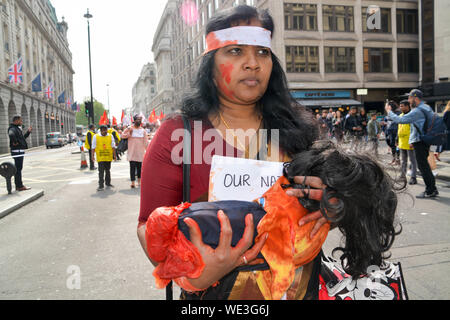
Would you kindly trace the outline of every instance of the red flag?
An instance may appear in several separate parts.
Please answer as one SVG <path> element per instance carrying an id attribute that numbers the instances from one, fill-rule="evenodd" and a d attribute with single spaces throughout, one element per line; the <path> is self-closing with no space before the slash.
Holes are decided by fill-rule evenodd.
<path id="1" fill-rule="evenodd" d="M 164 113 L 163 112 L 162 110 L 159 118 L 159 120 L 163 120 L 165 117 Z"/>
<path id="2" fill-rule="evenodd" d="M 102 117 L 100 118 L 99 125 L 105 125 L 109 124 L 108 115 L 107 117 L 107 113 L 105 110 L 104 113 Z"/>
<path id="3" fill-rule="evenodd" d="M 112 124 L 113 126 L 117 126 L 118 125 L 117 120 L 113 115 L 113 119 Z"/>
<path id="4" fill-rule="evenodd" d="M 157 121 L 157 117 L 154 108 L 149 118 L 149 122 L 151 123 L 155 123 Z"/>
<path id="5" fill-rule="evenodd" d="M 124 110 L 122 110 L 121 123 L 123 123 L 123 120 L 125 116 Z"/>

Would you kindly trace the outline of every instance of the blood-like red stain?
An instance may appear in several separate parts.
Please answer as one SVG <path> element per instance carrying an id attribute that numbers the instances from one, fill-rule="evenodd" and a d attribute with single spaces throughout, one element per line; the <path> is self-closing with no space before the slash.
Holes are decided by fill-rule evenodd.
<path id="1" fill-rule="evenodd" d="M 229 89 L 222 81 L 218 81 L 218 87 L 221 92 L 226 96 L 230 98 L 233 98 L 234 96 L 234 92 Z"/>
<path id="2" fill-rule="evenodd" d="M 210 32 L 206 38 L 207 50 L 207 52 L 222 48 L 230 45 L 234 45 L 238 44 L 238 41 L 237 40 L 231 41 L 232 40 L 224 41 L 220 41 L 216 36 L 214 32 Z"/>
<path id="3" fill-rule="evenodd" d="M 234 68 L 233 64 L 229 63 L 225 64 L 221 64 L 220 67 L 220 71 L 223 78 L 226 82 L 226 83 L 230 84 L 231 82 L 231 74 Z"/>

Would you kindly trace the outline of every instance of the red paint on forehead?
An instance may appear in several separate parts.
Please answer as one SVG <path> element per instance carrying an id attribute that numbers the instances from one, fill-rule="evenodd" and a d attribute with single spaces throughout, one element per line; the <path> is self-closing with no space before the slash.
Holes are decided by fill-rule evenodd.
<path id="1" fill-rule="evenodd" d="M 220 41 L 216 36 L 214 32 L 212 32 L 208 34 L 206 38 L 207 51 L 205 52 L 208 52 L 225 47 L 230 45 L 234 45 L 238 44 L 238 41 L 237 40 L 231 41 L 230 40 L 226 41 Z"/>
<path id="2" fill-rule="evenodd" d="M 220 67 L 220 71 L 223 78 L 229 85 L 231 81 L 231 74 L 234 68 L 233 64 L 229 63 L 225 64 L 227 65 L 223 64 L 222 64 L 218 67 Z"/>

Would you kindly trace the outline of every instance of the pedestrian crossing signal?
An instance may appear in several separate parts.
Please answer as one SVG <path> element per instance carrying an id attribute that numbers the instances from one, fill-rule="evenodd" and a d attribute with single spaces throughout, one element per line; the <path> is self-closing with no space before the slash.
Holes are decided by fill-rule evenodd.
<path id="1" fill-rule="evenodd" d="M 93 115 L 93 107 L 91 102 L 90 101 L 86 101 L 88 102 L 85 102 L 85 113 L 88 118 Z"/>

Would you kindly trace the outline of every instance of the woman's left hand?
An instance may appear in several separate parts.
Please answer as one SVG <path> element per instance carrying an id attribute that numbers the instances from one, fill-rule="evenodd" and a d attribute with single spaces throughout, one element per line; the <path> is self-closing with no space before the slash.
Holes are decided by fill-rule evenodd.
<path id="1" fill-rule="evenodd" d="M 300 184 L 305 184 L 305 186 L 310 186 L 311 188 L 309 191 L 309 199 L 319 201 L 321 201 L 323 196 L 323 190 L 327 187 L 320 178 L 316 177 L 306 177 L 306 181 L 304 176 L 298 176 L 294 178 L 295 183 Z M 316 221 L 315 225 L 310 234 L 310 238 L 314 237 L 322 226 L 329 221 L 324 217 L 320 211 L 316 211 L 306 215 L 299 222 L 299 226 L 302 226 L 312 221 Z M 304 198 L 305 194 L 302 190 L 298 189 L 291 189 L 286 191 L 286 194 L 290 196 L 294 196 L 298 198 Z"/>

